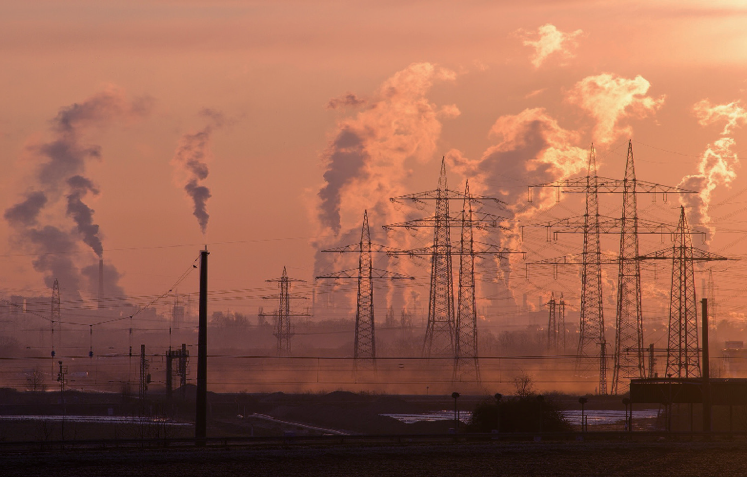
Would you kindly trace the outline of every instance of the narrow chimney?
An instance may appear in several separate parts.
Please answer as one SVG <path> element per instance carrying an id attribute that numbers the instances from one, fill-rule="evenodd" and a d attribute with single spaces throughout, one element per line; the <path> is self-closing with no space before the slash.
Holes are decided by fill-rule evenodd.
<path id="1" fill-rule="evenodd" d="M 103 257 L 99 261 L 98 284 L 98 309 L 103 309 L 104 287 L 104 278 L 103 273 L 104 269 L 103 262 Z"/>

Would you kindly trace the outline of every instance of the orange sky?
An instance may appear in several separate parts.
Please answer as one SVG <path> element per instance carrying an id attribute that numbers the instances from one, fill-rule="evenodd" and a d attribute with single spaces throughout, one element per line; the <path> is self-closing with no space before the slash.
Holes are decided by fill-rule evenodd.
<path id="1" fill-rule="evenodd" d="M 695 173 L 706 149 L 724 136 L 733 140 L 730 152 L 741 152 L 747 139 L 741 118 L 724 134 L 727 116 L 696 115 L 694 105 L 707 98 L 711 108 L 744 100 L 747 57 L 746 9 L 739 2 L 483 1 L 458 2 L 196 1 L 0 2 L 0 155 L 5 172 L 0 177 L 0 202 L 6 211 L 39 187 L 40 146 L 58 138 L 54 120 L 62 109 L 104 94 L 121 102 L 112 112 L 80 121 L 76 134 L 80 145 L 100 145 L 100 158 L 84 159 L 84 173 L 101 193 L 84 199 L 95 212 L 106 259 L 122 274 L 119 284 L 132 297 L 164 293 L 192 262 L 205 239 L 211 250 L 211 289 L 220 290 L 265 288 L 264 279 L 278 276 L 285 264 L 291 276 L 313 280 L 315 245 L 336 243 L 319 218 L 318 199 L 333 142 L 344 127 L 373 131 L 363 147 L 372 159 L 366 165 L 375 179 L 341 191 L 341 233 L 358 228 L 363 209 L 392 194 L 435 188 L 439 157 L 450 155 L 450 183 L 458 189 L 492 148 L 504 149 L 521 140 L 521 123 L 536 120 L 545 125 L 551 147 L 526 161 L 574 172 L 592 140 L 598 145 L 600 175 L 621 177 L 627 138 L 633 137 L 638 178 L 673 185 Z M 718 228 L 740 229 L 745 218 L 745 172 L 733 157 L 726 166 L 732 175 L 713 177 L 711 251 L 739 257 L 746 250 L 738 235 Z M 210 189 L 206 240 L 202 235 L 172 161 L 184 135 L 204 131 L 209 125 L 208 176 L 200 183 Z M 0 219 L 0 253 L 3 258 L 0 294 L 48 294 L 43 274 L 32 270 L 35 253 L 17 242 L 18 231 Z M 96 261 L 64 210 L 65 188 L 54 191 L 38 222 L 66 230 L 78 243 L 71 259 L 79 269 Z M 742 268 L 738 263 L 717 277 L 730 312 L 740 313 L 739 289 Z M 644 196 L 638 201 L 652 220 L 676 220 L 676 200 L 651 207 Z M 492 170 L 494 185 L 512 197 L 525 191 L 519 177 Z M 394 210 L 371 215 L 377 241 L 384 241 L 380 221 L 405 214 Z M 542 218 L 581 214 L 581 202 L 570 201 Z M 261 299 L 227 301 L 224 307 L 254 313 Z M 329 101 L 351 93 L 365 104 L 328 109 Z M 579 247 L 575 238 L 545 253 L 545 257 Z M 658 239 L 645 239 L 642 252 L 664 247 Z M 601 209 L 619 215 L 615 201 L 606 197 Z M 184 292 L 196 290 L 196 276 L 182 285 Z M 222 112 L 221 124 L 199 111 Z M 492 187 L 473 176 L 477 190 Z M 555 287 L 547 277 L 536 286 Z M 527 248 L 541 251 L 541 239 Z M 398 93 L 388 95 L 386 88 L 394 85 Z M 517 263 L 515 274 L 523 274 L 523 264 Z M 616 94 L 627 88 L 632 97 Z"/>

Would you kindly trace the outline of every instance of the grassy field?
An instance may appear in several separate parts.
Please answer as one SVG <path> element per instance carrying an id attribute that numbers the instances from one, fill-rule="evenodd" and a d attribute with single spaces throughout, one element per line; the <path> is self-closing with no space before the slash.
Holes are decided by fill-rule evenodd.
<path id="1" fill-rule="evenodd" d="M 215 477 L 244 475 L 259 476 L 419 476 L 427 477 L 464 475 L 479 476 L 518 476 L 529 475 L 552 476 L 726 476 L 747 474 L 747 441 L 726 442 L 658 442 L 653 443 L 609 442 L 446 444 L 437 445 L 316 447 L 261 449 L 143 450 L 87 451 L 2 455 L 3 476 L 145 476 L 174 477 L 205 476 Z"/>

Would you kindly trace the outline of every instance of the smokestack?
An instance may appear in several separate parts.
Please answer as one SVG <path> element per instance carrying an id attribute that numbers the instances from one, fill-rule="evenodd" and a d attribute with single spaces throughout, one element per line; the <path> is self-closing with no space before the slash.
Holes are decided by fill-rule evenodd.
<path id="1" fill-rule="evenodd" d="M 198 352 L 197 375 L 196 406 L 195 433 L 196 445 L 204 446 L 206 437 L 207 391 L 207 273 L 208 257 L 209 253 L 206 245 L 205 250 L 201 251 L 200 270 L 199 305 L 198 334 Z"/>
<path id="2" fill-rule="evenodd" d="M 103 257 L 99 261 L 98 284 L 98 309 L 103 309 L 104 287 L 104 270 Z"/>

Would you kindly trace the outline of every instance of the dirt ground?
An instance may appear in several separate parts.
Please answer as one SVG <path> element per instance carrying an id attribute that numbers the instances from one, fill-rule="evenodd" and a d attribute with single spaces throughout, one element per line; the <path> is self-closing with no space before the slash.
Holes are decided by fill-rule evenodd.
<path id="1" fill-rule="evenodd" d="M 747 441 L 732 442 L 648 443 L 619 443 L 599 442 L 455 444 L 375 447 L 351 446 L 333 448 L 311 447 L 281 449 L 227 449 L 135 451 L 78 451 L 63 453 L 38 453 L 1 456 L 4 476 L 139 476 L 184 477 L 209 475 L 213 477 L 249 475 L 254 476 L 447 476 L 462 475 L 485 476 L 657 476 L 666 475 L 689 476 L 726 476 L 747 474 Z"/>

